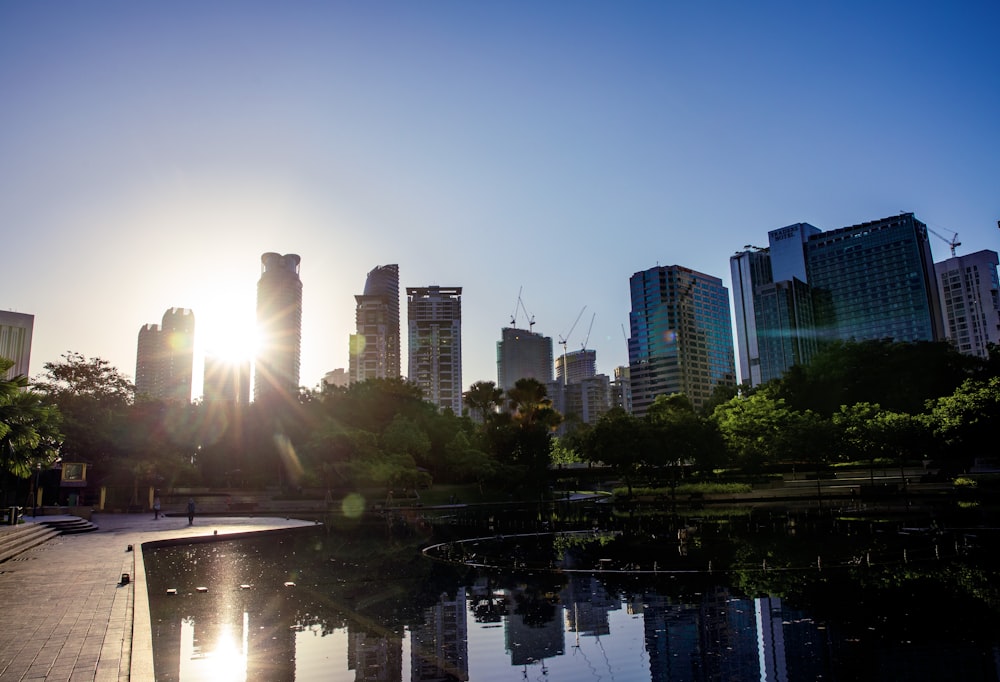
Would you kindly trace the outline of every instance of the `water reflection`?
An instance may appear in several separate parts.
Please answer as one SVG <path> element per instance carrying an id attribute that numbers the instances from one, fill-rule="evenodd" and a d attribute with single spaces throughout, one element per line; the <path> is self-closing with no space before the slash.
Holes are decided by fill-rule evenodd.
<path id="1" fill-rule="evenodd" d="M 664 526 L 619 529 L 614 534 L 506 536 L 446 547 L 445 552 L 474 562 L 507 557 L 507 567 L 493 568 L 428 560 L 419 553 L 428 536 L 379 527 L 327 528 L 268 538 L 160 548 L 146 552 L 156 672 L 158 680 L 371 680 L 388 681 L 557 679 L 644 680 L 998 679 L 997 576 L 971 551 L 942 556 L 941 546 L 958 547 L 951 536 L 918 536 L 836 519 L 803 524 L 743 522 L 683 522 L 686 539 Z M 821 571 L 813 558 L 818 546 L 829 548 L 850 537 L 848 554 L 828 554 Z M 857 556 L 900 557 L 897 561 L 857 561 Z M 661 568 L 672 561 L 686 567 L 670 573 Z M 719 570 L 691 570 L 714 561 Z M 835 536 L 826 522 L 841 524 Z"/>

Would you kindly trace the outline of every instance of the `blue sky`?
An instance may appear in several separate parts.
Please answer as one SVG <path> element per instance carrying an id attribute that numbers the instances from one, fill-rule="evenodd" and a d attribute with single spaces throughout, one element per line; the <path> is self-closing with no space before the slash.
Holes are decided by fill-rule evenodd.
<path id="1" fill-rule="evenodd" d="M 463 286 L 463 384 L 496 377 L 496 342 L 521 296 L 539 331 L 558 340 L 588 306 L 567 347 L 580 348 L 593 315 L 589 344 L 603 373 L 627 362 L 628 277 L 659 264 L 680 264 L 729 281 L 729 256 L 747 244 L 765 245 L 768 230 L 800 221 L 830 230 L 910 210 L 944 237 L 931 243 L 937 261 L 948 256 L 947 239 L 958 233 L 960 254 L 999 247 L 1000 195 L 1000 52 L 995 48 L 1000 9 L 996 2 L 937 3 L 661 2 L 104 2 L 85 3 L 0 2 L 0 217 L 5 256 L 0 308 L 35 314 L 32 374 L 68 350 L 103 357 L 133 376 L 137 331 L 175 305 L 195 310 L 199 351 L 238 345 L 251 328 L 261 252 L 300 253 L 304 291 L 302 384 L 315 387 L 325 371 L 347 366 L 355 300 L 371 267 L 398 262 L 403 286 Z"/>

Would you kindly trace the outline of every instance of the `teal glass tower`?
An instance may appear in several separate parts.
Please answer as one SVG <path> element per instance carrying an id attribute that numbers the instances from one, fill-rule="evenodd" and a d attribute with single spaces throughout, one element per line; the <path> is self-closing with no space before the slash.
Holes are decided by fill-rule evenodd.
<path id="1" fill-rule="evenodd" d="M 631 310 L 630 314 L 629 367 L 631 377 L 633 414 L 643 416 L 657 396 L 683 392 L 697 409 L 706 403 L 718 385 L 735 385 L 735 366 L 728 292 L 720 279 L 680 266 L 661 266 L 634 274 L 630 279 Z"/>

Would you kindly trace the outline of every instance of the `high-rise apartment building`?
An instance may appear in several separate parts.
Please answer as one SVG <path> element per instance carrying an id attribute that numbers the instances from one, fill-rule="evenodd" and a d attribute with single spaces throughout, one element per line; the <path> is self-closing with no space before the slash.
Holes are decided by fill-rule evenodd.
<path id="1" fill-rule="evenodd" d="M 988 358 L 988 344 L 1000 344 L 1000 285 L 997 272 L 999 254 L 989 249 L 970 254 L 953 257 L 934 265 L 942 308 L 945 336 L 960 352 L 982 358 Z"/>
<path id="2" fill-rule="evenodd" d="M 657 396 L 683 392 L 698 409 L 710 398 L 717 385 L 735 385 L 735 369 L 728 292 L 720 279 L 679 265 L 657 267 L 634 274 L 630 279 L 631 311 L 628 343 L 633 413 L 643 416 Z"/>
<path id="3" fill-rule="evenodd" d="M 136 381 L 136 395 L 156 400 L 191 401 L 194 355 L 195 316 L 190 309 L 170 308 L 164 314 L 160 325 L 148 324 L 140 328 L 137 344 Z"/>
<path id="4" fill-rule="evenodd" d="M 0 311 L 0 357 L 13 361 L 14 365 L 3 374 L 4 379 L 9 380 L 22 375 L 29 376 L 30 355 L 32 339 L 34 316 L 30 314 L 19 313 L 11 311 Z"/>
<path id="5" fill-rule="evenodd" d="M 513 388 L 518 379 L 533 378 L 544 384 L 552 381 L 553 357 L 553 344 L 551 338 L 529 330 L 508 327 L 501 330 L 501 340 L 497 342 L 497 363 L 498 387 L 505 391 Z"/>
<path id="6" fill-rule="evenodd" d="M 270 251 L 261 256 L 261 274 L 257 287 L 257 329 L 259 346 L 255 364 L 255 401 L 263 401 L 275 398 L 290 399 L 297 395 L 299 386 L 302 310 L 302 283 L 300 279 L 300 256 L 296 254 L 281 255 Z"/>
<path id="7" fill-rule="evenodd" d="M 899 341 L 941 340 L 943 336 L 939 302 L 926 226 L 909 213 L 825 232 L 802 222 L 768 232 L 769 248 L 746 247 L 731 258 L 741 381 L 755 386 L 780 377 L 794 364 L 807 364 L 823 342 L 833 340 L 856 341 L 889 338 Z"/>
<path id="8" fill-rule="evenodd" d="M 441 287 L 437 285 L 425 287 L 407 287 L 408 319 L 408 379 L 423 390 L 426 399 L 441 408 L 450 408 L 456 414 L 462 413 L 461 293 L 462 287 Z"/>
<path id="9" fill-rule="evenodd" d="M 392 264 L 377 267 L 368 273 L 363 295 L 356 295 L 356 333 L 350 336 L 349 378 L 352 383 L 371 379 L 398 378 L 400 374 L 400 321 L 399 298 L 399 265 Z"/>
<path id="10" fill-rule="evenodd" d="M 569 352 L 557 357 L 555 361 L 556 381 L 564 384 L 577 383 L 596 375 L 596 350 L 581 349 Z"/>

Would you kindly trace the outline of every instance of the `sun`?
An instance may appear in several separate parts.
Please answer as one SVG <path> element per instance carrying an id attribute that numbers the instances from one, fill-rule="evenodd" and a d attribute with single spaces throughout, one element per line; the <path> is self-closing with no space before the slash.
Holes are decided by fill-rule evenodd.
<path id="1" fill-rule="evenodd" d="M 204 356 L 235 363 L 250 360 L 254 357 L 258 347 L 257 333 L 253 301 L 247 301 L 245 293 L 240 292 L 241 296 L 237 296 L 236 292 L 221 291 L 216 293 L 211 299 L 203 300 L 195 311 L 196 319 L 195 344 Z"/>

